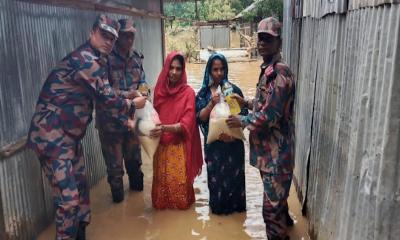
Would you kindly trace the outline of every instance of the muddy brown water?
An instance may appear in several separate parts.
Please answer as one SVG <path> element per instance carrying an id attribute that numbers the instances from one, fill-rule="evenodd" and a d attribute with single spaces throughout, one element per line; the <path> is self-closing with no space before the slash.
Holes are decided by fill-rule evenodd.
<path id="1" fill-rule="evenodd" d="M 139 193 L 129 191 L 127 178 L 124 178 L 126 193 L 124 202 L 113 205 L 108 185 L 105 178 L 91 190 L 92 221 L 87 230 L 87 240 L 125 240 L 140 239 L 151 240 L 155 239 L 166 240 L 172 239 L 187 240 L 195 239 L 199 240 L 250 239 L 266 239 L 264 222 L 262 216 L 262 200 L 263 188 L 258 171 L 248 164 L 248 141 L 246 141 L 246 178 L 247 212 L 234 214 L 226 216 L 211 215 L 208 205 L 209 194 L 207 186 L 207 176 L 205 164 L 201 175 L 195 181 L 196 203 L 188 210 L 183 211 L 175 210 L 156 211 L 151 207 L 152 162 L 143 155 L 144 191 Z M 260 62 L 238 62 L 229 64 L 229 79 L 241 88 L 245 96 L 254 97 L 256 83 L 258 78 Z M 295 221 L 294 227 L 290 228 L 290 236 L 292 240 L 310 239 L 307 234 L 308 222 L 301 214 L 300 206 L 293 185 L 289 199 L 290 213 Z M 203 78 L 205 64 L 188 64 L 187 71 L 189 84 L 196 90 L 200 88 Z M 55 230 L 54 223 L 39 235 L 39 240 L 54 239 Z"/>

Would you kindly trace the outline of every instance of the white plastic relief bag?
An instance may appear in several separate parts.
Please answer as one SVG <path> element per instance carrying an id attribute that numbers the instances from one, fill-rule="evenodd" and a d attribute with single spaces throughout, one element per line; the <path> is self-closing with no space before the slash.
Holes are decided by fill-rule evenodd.
<path id="1" fill-rule="evenodd" d="M 137 124 L 136 128 L 142 148 L 146 153 L 151 160 L 152 160 L 159 144 L 160 137 L 156 138 L 150 138 L 150 131 L 154 129 L 156 125 L 161 123 L 158 114 L 150 102 L 146 101 L 144 108 L 135 110 L 135 119 Z"/>
<path id="2" fill-rule="evenodd" d="M 224 100 L 221 95 L 220 102 L 216 104 L 210 114 L 209 124 L 209 128 L 207 140 L 207 145 L 219 139 L 220 134 L 224 133 L 225 134 L 237 139 L 245 139 L 242 128 L 229 128 L 226 121 L 231 114 L 229 106 Z"/>

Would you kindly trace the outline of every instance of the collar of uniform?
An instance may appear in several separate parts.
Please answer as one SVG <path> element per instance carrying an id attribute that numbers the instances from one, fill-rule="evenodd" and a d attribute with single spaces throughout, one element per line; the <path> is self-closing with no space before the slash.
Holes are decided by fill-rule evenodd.
<path id="1" fill-rule="evenodd" d="M 131 49 L 129 52 L 128 58 L 127 58 L 121 54 L 118 48 L 118 47 L 115 46 L 113 50 L 114 54 L 121 58 L 126 60 L 127 59 L 133 58 L 132 57 L 134 54 L 134 49 Z"/>
<path id="2" fill-rule="evenodd" d="M 267 62 L 263 62 L 260 67 L 263 71 L 264 70 L 270 65 L 274 65 L 277 62 L 281 61 L 282 57 L 281 58 L 281 54 L 280 52 L 276 54 L 272 57 L 272 58 L 270 62 L 266 63 Z"/>
<path id="3" fill-rule="evenodd" d="M 87 41 L 86 45 L 87 44 L 88 51 L 89 49 L 91 53 L 92 51 L 93 55 L 95 55 L 97 57 L 101 58 L 102 55 L 100 51 L 91 45 L 90 41 Z"/>
<path id="4" fill-rule="evenodd" d="M 98 63 L 104 66 L 107 65 L 108 60 L 108 56 L 104 54 L 103 54 L 97 49 L 90 44 L 90 41 L 87 41 L 86 46 L 87 44 L 87 50 L 91 52 L 93 55 L 97 57 L 97 61 L 100 62 Z"/>

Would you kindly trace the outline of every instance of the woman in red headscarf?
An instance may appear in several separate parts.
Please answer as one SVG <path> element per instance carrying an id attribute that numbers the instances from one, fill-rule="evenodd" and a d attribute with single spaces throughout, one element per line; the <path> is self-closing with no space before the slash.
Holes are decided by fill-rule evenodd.
<path id="1" fill-rule="evenodd" d="M 154 157 L 153 170 L 152 202 L 155 209 L 188 209 L 195 200 L 193 185 L 194 178 L 200 173 L 203 160 L 202 155 L 199 131 L 196 121 L 195 110 L 195 95 L 194 91 L 187 83 L 187 78 L 185 70 L 185 63 L 183 55 L 173 52 L 168 55 L 158 79 L 155 89 L 154 96 L 154 106 L 158 113 L 161 121 L 161 125 L 150 133 L 154 136 L 161 136 L 160 144 Z"/>

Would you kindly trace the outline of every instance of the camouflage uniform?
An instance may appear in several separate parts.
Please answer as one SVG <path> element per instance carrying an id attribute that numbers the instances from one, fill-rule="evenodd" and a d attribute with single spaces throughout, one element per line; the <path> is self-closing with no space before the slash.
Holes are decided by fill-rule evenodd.
<path id="1" fill-rule="evenodd" d="M 75 237 L 79 228 L 88 224 L 90 220 L 89 197 L 89 190 L 87 185 L 81 140 L 85 134 L 87 126 L 92 121 L 93 101 L 103 104 L 109 109 L 104 114 L 115 119 L 125 128 L 129 115 L 133 114 L 135 108 L 132 100 L 122 99 L 115 95 L 108 81 L 107 64 L 107 59 L 87 42 L 65 57 L 52 71 L 43 85 L 30 126 L 27 145 L 37 153 L 43 170 L 51 183 L 56 211 L 56 225 L 57 239 L 69 239 Z M 118 23 L 102 15 L 96 22 L 104 30 L 117 35 Z"/>
<path id="2" fill-rule="evenodd" d="M 287 235 L 288 207 L 287 202 L 293 174 L 294 162 L 294 116 L 293 109 L 295 93 L 295 84 L 293 76 L 288 66 L 281 59 L 280 54 L 276 54 L 270 63 L 263 63 L 261 67 L 261 72 L 257 88 L 256 96 L 253 102 L 253 112 L 247 116 L 241 118 L 242 122 L 250 131 L 249 141 L 250 143 L 250 164 L 259 169 L 264 186 L 263 213 L 263 217 L 266 224 L 266 229 L 269 239 L 284 239 Z M 277 20 L 267 18 L 260 22 L 259 28 L 259 32 L 273 33 L 277 33 Z M 265 70 L 272 67 L 273 72 Z"/>
<path id="3" fill-rule="evenodd" d="M 107 108 L 102 104 L 96 104 L 96 124 L 99 131 L 99 135 L 101 143 L 103 155 L 106 162 L 109 183 L 112 191 L 123 191 L 123 182 L 122 178 L 124 173 L 123 166 L 124 161 L 127 173 L 129 176 L 130 188 L 133 190 L 143 190 L 143 174 L 141 170 L 142 159 L 141 158 L 141 150 L 138 138 L 133 132 L 128 131 L 117 122 L 103 113 Z M 117 47 L 116 46 L 109 57 L 110 73 L 110 82 L 116 93 L 123 98 L 126 98 L 130 93 L 138 90 L 139 84 L 145 84 L 148 89 L 145 79 L 145 75 L 142 64 L 143 59 L 143 55 L 132 49 L 127 57 L 123 56 L 119 51 Z M 121 27 L 120 32 L 134 32 L 136 31 L 131 20 L 120 20 Z"/>

